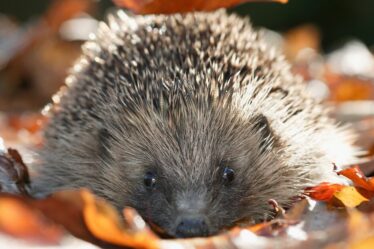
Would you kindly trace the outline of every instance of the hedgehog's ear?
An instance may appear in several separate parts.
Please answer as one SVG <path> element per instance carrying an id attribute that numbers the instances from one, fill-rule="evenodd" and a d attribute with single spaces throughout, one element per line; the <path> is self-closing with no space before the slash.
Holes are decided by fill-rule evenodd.
<path id="1" fill-rule="evenodd" d="M 98 156 L 102 159 L 107 160 L 112 159 L 112 157 L 110 153 L 111 141 L 113 137 L 112 136 L 106 128 L 100 128 L 98 132 Z"/>
<path id="2" fill-rule="evenodd" d="M 268 149 L 272 147 L 274 140 L 274 133 L 268 120 L 267 117 L 262 114 L 258 114 L 254 119 L 254 124 L 253 128 L 257 134 L 258 133 L 260 136 L 260 143 L 259 143 L 261 150 L 262 153 L 266 151 Z"/>

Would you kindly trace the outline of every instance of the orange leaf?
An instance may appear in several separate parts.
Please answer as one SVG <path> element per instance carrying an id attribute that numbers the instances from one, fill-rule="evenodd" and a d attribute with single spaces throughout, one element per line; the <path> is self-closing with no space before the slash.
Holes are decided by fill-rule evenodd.
<path id="1" fill-rule="evenodd" d="M 41 215 L 33 210 L 32 207 L 25 203 L 20 199 L 9 197 L 2 197 L 0 200 L 0 230 L 8 234 L 16 237 L 39 242 L 51 244 L 57 244 L 60 240 L 63 234 L 62 229 L 46 219 Z"/>
<path id="2" fill-rule="evenodd" d="M 342 175 L 348 178 L 353 182 L 356 187 L 360 187 L 366 190 L 370 191 L 374 191 L 374 178 L 367 178 L 357 165 L 356 166 L 342 170 L 343 171 L 338 172 L 339 175 Z"/>
<path id="3" fill-rule="evenodd" d="M 314 187 L 310 187 L 305 190 L 307 195 L 316 200 L 323 201 L 327 201 L 331 200 L 335 193 L 338 192 L 344 188 L 344 186 L 340 184 L 335 184 L 324 182 Z"/>
<path id="4" fill-rule="evenodd" d="M 327 70 L 326 74 L 326 78 L 330 88 L 331 88 L 331 95 L 330 97 L 332 101 L 339 102 L 359 100 L 371 100 L 374 96 L 374 88 L 372 79 L 365 79 L 358 77 L 348 76 L 335 74 Z"/>
<path id="5" fill-rule="evenodd" d="M 62 23 L 67 20 L 70 19 L 80 13 L 86 12 L 90 12 L 94 6 L 93 2 L 90 0 L 56 0 L 58 1 L 53 1 L 51 5 L 48 10 L 44 16 L 45 20 L 50 28 L 54 30 L 58 30 Z"/>
<path id="6" fill-rule="evenodd" d="M 374 196 L 374 178 L 367 178 L 357 165 L 353 167 L 348 168 L 338 172 L 339 175 L 343 175 L 349 179 L 354 183 L 354 187 L 337 184 L 328 183 L 324 182 L 316 186 L 305 189 L 305 194 L 316 200 L 322 201 L 326 201 L 333 205 L 340 205 L 342 204 L 347 207 L 355 207 L 366 201 L 370 198 Z M 334 203 L 334 199 L 338 201 L 339 204 Z"/>
<path id="7" fill-rule="evenodd" d="M 158 239 L 150 230 L 140 216 L 134 217 L 136 214 L 132 209 L 126 208 L 124 211 L 124 215 L 127 220 L 127 224 L 131 225 L 132 230 L 124 226 L 125 223 L 120 218 L 116 210 L 104 201 L 94 197 L 89 191 L 82 191 L 82 197 L 85 203 L 83 212 L 85 223 L 94 236 L 102 240 L 110 243 L 133 248 L 158 248 Z M 138 221 L 138 223 L 134 225 L 134 221 Z"/>
<path id="8" fill-rule="evenodd" d="M 46 117 L 45 117 L 40 114 L 28 114 L 18 115 L 12 114 L 14 115 L 9 115 L 6 120 L 10 128 L 12 128 L 16 130 L 22 130 L 24 129 L 32 133 L 36 133 L 36 132 L 40 131 L 43 125 L 46 121 Z"/>
<path id="9" fill-rule="evenodd" d="M 195 11 L 211 11 L 220 8 L 225 8 L 234 6 L 241 3 L 248 2 L 254 2 L 257 0 L 187 0 L 181 1 L 159 0 L 113 0 L 118 6 L 125 7 L 139 14 L 150 14 L 152 13 L 157 14 L 162 13 L 164 14 L 179 13 Z M 261 0 L 268 2 L 274 2 L 287 3 L 287 0 Z"/>
<path id="10" fill-rule="evenodd" d="M 370 249 L 374 248 L 373 224 L 373 220 L 374 216 L 372 214 L 368 216 L 364 215 L 364 213 L 360 212 L 356 209 L 350 209 L 348 212 L 349 216 L 348 223 L 348 227 L 349 235 L 347 243 L 346 242 L 344 246 L 348 248 L 355 249 Z"/>

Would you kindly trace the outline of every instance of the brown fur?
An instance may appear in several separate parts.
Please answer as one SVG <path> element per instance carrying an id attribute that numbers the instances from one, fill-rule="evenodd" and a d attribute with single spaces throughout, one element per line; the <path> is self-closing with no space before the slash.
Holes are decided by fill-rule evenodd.
<path id="1" fill-rule="evenodd" d="M 332 163 L 349 163 L 355 160 L 356 149 L 351 145 L 351 134 L 347 129 L 337 127 L 327 115 L 325 109 L 306 94 L 300 79 L 292 74 L 289 66 L 280 54 L 268 46 L 260 32 L 254 31 L 247 21 L 232 15 L 228 16 L 223 11 L 169 16 L 130 16 L 120 11 L 109 18 L 109 25 L 102 23 L 95 37 L 84 45 L 84 53 L 67 79 L 67 88 L 54 97 L 55 102 L 50 111 L 51 119 L 45 131 L 45 144 L 36 167 L 39 176 L 34 182 L 35 193 L 46 194 L 60 189 L 86 187 L 110 201 L 119 209 L 128 206 L 135 207 L 149 222 L 159 225 L 170 235 L 175 235 L 176 227 L 183 215 L 202 215 L 210 230 L 203 235 L 212 234 L 243 219 L 257 221 L 272 216 L 267 200 L 274 198 L 283 206 L 289 205 L 292 197 L 301 193 L 305 187 L 320 181 L 334 178 Z M 150 171 L 157 175 L 156 189 L 150 192 L 144 187 L 143 176 Z M 231 167 L 235 173 L 235 180 L 229 186 L 221 181 L 224 167 Z"/>

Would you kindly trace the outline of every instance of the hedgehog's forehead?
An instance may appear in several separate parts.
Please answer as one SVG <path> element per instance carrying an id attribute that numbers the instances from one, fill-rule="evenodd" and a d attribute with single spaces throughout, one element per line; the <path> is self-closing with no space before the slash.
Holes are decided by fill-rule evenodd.
<path id="1" fill-rule="evenodd" d="M 171 113 L 162 114 L 154 110 L 150 110 L 138 111 L 130 116 L 127 116 L 127 122 L 131 123 L 126 131 L 121 132 L 122 134 L 126 133 L 126 138 L 123 142 L 126 147 L 125 151 L 129 151 L 133 154 L 147 154 L 151 164 L 153 163 L 160 164 L 168 169 L 177 167 L 188 168 L 189 172 L 196 167 L 208 166 L 218 164 L 229 157 L 236 156 L 246 144 L 245 140 L 250 140 L 251 136 L 244 136 L 243 134 L 251 132 L 252 126 L 251 122 L 247 122 L 240 119 L 234 110 L 229 110 L 219 106 L 208 108 L 204 108 L 200 107 L 195 104 L 191 104 L 188 108 L 181 110 L 175 110 Z M 134 148 L 138 148 L 136 152 L 132 153 Z"/>

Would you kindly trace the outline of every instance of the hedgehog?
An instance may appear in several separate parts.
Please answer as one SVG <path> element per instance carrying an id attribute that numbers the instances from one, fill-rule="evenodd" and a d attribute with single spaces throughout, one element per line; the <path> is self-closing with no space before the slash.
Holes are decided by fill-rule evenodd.
<path id="1" fill-rule="evenodd" d="M 355 133 L 331 119 L 327 108 L 308 95 L 305 85 L 300 77 L 293 74 L 288 63 L 280 52 L 268 44 L 262 29 L 254 29 L 249 20 L 223 11 L 165 15 L 133 15 L 123 10 L 116 10 L 107 17 L 107 21 L 100 23 L 97 31 L 83 46 L 83 53 L 72 69 L 62 90 L 54 96 L 48 112 L 49 120 L 44 130 L 44 145 L 40 150 L 34 167 L 36 172 L 32 187 L 35 194 L 46 195 L 58 190 L 84 188 L 107 200 L 119 210 L 127 206 L 135 208 L 151 227 L 171 237 L 189 237 L 210 236 L 242 222 L 250 224 L 270 219 L 274 213 L 267 200 L 273 199 L 286 208 L 290 206 L 294 197 L 302 194 L 305 188 L 323 181 L 337 181 L 332 164 L 343 165 L 355 162 L 359 151 L 354 145 Z"/>

